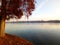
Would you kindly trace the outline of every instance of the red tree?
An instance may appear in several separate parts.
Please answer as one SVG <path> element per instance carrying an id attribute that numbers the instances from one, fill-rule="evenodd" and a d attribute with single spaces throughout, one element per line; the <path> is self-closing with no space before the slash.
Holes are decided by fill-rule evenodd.
<path id="1" fill-rule="evenodd" d="M 16 19 L 23 17 L 21 16 L 26 15 L 28 19 L 29 15 L 31 15 L 31 13 L 34 9 L 35 7 L 34 0 L 1 0 L 2 3 L 0 7 L 0 37 L 4 37 L 5 35 L 5 31 L 4 33 L 5 27 L 5 20 L 7 20 L 11 18 L 18 18 Z"/>

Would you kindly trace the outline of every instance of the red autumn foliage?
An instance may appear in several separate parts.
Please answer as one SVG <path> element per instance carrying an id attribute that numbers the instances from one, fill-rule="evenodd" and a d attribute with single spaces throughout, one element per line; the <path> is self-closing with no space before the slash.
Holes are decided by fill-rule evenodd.
<path id="1" fill-rule="evenodd" d="M 31 12 L 34 10 L 35 6 L 34 0 L 2 0 L 1 3 L 2 1 L 1 9 L 0 7 L 1 12 L 0 13 L 0 17 L 4 17 L 5 19 L 16 18 L 20 18 L 24 15 L 26 15 L 28 18 L 30 14 L 31 16 Z"/>

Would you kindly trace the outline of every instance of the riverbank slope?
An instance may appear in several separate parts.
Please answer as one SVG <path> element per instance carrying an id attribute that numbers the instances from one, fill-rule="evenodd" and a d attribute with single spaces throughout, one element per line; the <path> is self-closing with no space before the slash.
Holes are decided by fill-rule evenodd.
<path id="1" fill-rule="evenodd" d="M 0 36 L 0 45 L 33 45 L 33 43 L 26 40 L 22 38 L 15 36 L 8 34 L 6 34 L 4 38 L 1 38 Z"/>

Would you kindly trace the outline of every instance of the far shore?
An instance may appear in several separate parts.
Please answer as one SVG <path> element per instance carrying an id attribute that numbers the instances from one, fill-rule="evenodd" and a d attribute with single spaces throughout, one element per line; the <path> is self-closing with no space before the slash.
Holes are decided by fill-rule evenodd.
<path id="1" fill-rule="evenodd" d="M 47 21 L 17 21 L 5 22 L 8 23 L 60 23 L 60 20 L 51 20 Z"/>

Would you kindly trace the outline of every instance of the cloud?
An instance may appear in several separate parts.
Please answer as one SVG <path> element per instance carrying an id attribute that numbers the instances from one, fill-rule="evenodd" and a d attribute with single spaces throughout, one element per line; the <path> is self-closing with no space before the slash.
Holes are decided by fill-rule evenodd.
<path id="1" fill-rule="evenodd" d="M 43 0 L 41 4 L 40 3 L 39 8 L 41 8 L 45 5 L 47 4 L 48 0 Z"/>

